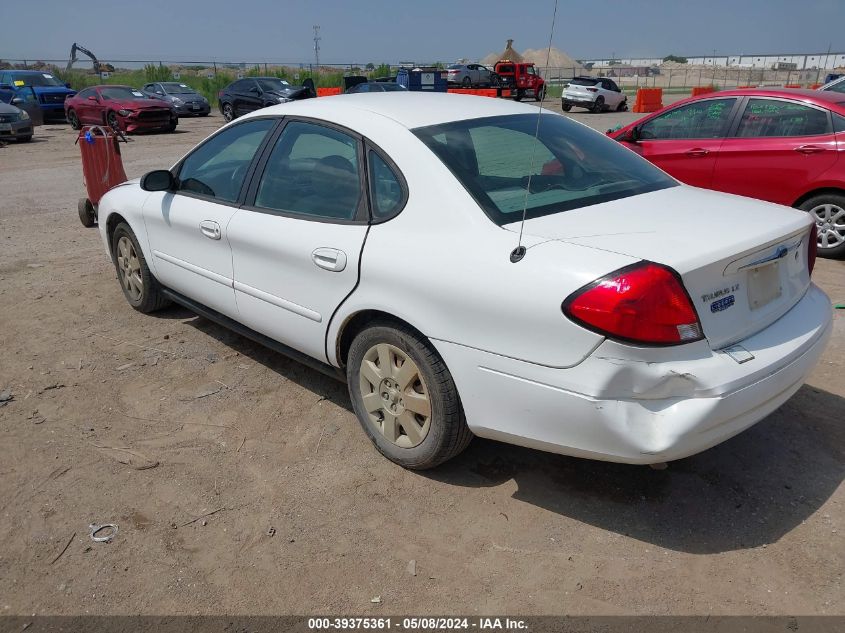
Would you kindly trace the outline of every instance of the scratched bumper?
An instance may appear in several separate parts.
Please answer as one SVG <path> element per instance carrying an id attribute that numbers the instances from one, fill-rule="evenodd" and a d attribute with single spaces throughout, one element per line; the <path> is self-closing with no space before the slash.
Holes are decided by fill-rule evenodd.
<path id="1" fill-rule="evenodd" d="M 705 450 L 737 434 L 769 415 L 799 390 L 821 355 L 832 331 L 832 311 L 828 297 L 814 285 L 790 311 L 766 329 L 739 343 L 755 358 L 740 364 L 725 352 L 711 350 L 706 341 L 670 348 L 636 348 L 605 340 L 586 360 L 567 370 L 543 367 L 440 341 L 434 342 L 452 373 L 461 396 L 469 426 L 476 435 L 551 452 L 624 463 L 643 464 L 676 460 Z"/>

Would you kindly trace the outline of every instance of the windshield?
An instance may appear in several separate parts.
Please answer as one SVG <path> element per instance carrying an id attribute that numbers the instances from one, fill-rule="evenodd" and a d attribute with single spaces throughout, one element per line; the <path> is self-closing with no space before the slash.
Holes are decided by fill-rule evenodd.
<path id="1" fill-rule="evenodd" d="M 414 133 L 438 156 L 475 199 L 494 223 L 501 225 L 520 220 L 524 205 L 529 219 L 676 186 L 677 182 L 648 162 L 609 138 L 559 115 L 551 114 L 541 115 L 538 129 L 538 115 L 525 114 L 475 119 L 415 129 Z"/>
<path id="2" fill-rule="evenodd" d="M 256 80 L 263 91 L 276 91 L 283 90 L 289 87 L 290 85 L 287 81 L 280 79 L 268 78 L 266 79 L 262 78 Z"/>
<path id="3" fill-rule="evenodd" d="M 197 92 L 189 86 L 185 84 L 167 82 L 169 83 L 163 83 L 161 84 L 167 94 L 194 94 Z"/>
<path id="4" fill-rule="evenodd" d="M 141 91 L 132 88 L 119 86 L 117 87 L 105 87 L 100 90 L 100 95 L 106 100 L 131 100 L 148 99 Z"/>
<path id="5" fill-rule="evenodd" d="M 64 87 L 64 83 L 49 73 L 16 73 L 11 76 L 13 85 L 18 86 L 51 87 Z"/>
<path id="6" fill-rule="evenodd" d="M 830 91 L 834 92 L 845 93 L 845 78 L 825 88 L 824 87 L 824 91 Z"/>
<path id="7" fill-rule="evenodd" d="M 390 83 L 384 82 L 386 83 L 379 83 L 380 89 L 387 92 L 392 91 L 408 91 L 403 85 L 395 83 Z"/>

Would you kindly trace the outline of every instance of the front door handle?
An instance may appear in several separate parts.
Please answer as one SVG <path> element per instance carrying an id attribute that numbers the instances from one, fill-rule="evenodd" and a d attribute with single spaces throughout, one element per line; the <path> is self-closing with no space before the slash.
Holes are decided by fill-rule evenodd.
<path id="1" fill-rule="evenodd" d="M 686 154 L 688 156 L 695 157 L 704 156 L 709 154 L 709 150 L 702 148 L 694 148 L 687 151 Z"/>
<path id="2" fill-rule="evenodd" d="M 312 261 L 319 267 L 332 272 L 340 272 L 345 269 L 347 262 L 347 257 L 344 252 L 333 248 L 317 248 L 312 253 Z"/>
<path id="3" fill-rule="evenodd" d="M 796 147 L 795 150 L 796 151 L 803 154 L 813 154 L 823 152 L 825 148 L 815 145 L 801 145 L 803 146 Z"/>
<path id="4" fill-rule="evenodd" d="M 215 221 L 208 220 L 200 221 L 200 230 L 202 234 L 210 239 L 217 240 L 221 240 L 221 232 L 219 224 Z"/>

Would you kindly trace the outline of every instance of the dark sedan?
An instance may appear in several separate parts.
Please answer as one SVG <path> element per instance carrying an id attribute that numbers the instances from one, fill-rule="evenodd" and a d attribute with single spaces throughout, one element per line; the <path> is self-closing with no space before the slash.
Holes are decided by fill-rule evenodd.
<path id="1" fill-rule="evenodd" d="M 274 77 L 250 77 L 237 80 L 229 85 L 218 93 L 218 102 L 219 108 L 226 121 L 230 121 L 249 112 L 272 105 L 317 96 L 312 85 L 295 86 L 282 79 Z"/>
<path id="2" fill-rule="evenodd" d="M 22 142 L 26 142 L 31 140 L 33 135 L 33 124 L 31 118 L 27 112 L 12 105 L 0 102 L 0 145 L 2 145 L 4 140 L 12 139 Z"/>
<path id="3" fill-rule="evenodd" d="M 178 82 L 158 82 L 146 84 L 142 90 L 147 96 L 160 99 L 170 104 L 179 116 L 207 116 L 211 110 L 210 102 L 203 96 L 186 84 Z"/>

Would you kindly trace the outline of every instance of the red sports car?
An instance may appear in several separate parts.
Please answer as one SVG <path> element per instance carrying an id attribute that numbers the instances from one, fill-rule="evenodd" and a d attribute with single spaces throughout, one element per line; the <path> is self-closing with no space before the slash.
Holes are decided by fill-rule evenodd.
<path id="1" fill-rule="evenodd" d="M 757 198 L 805 210 L 813 215 L 817 225 L 819 256 L 835 258 L 845 257 L 845 156 L 845 93 L 773 88 L 733 90 L 707 94 L 681 101 L 608 134 L 686 184 Z"/>
<path id="2" fill-rule="evenodd" d="M 79 129 L 83 125 L 110 125 L 126 132 L 151 131 L 174 131 L 178 123 L 178 117 L 173 107 L 161 100 L 148 97 L 139 90 L 128 86 L 112 85 L 103 85 L 84 89 L 65 101 L 65 111 L 68 121 L 74 129 Z"/>

